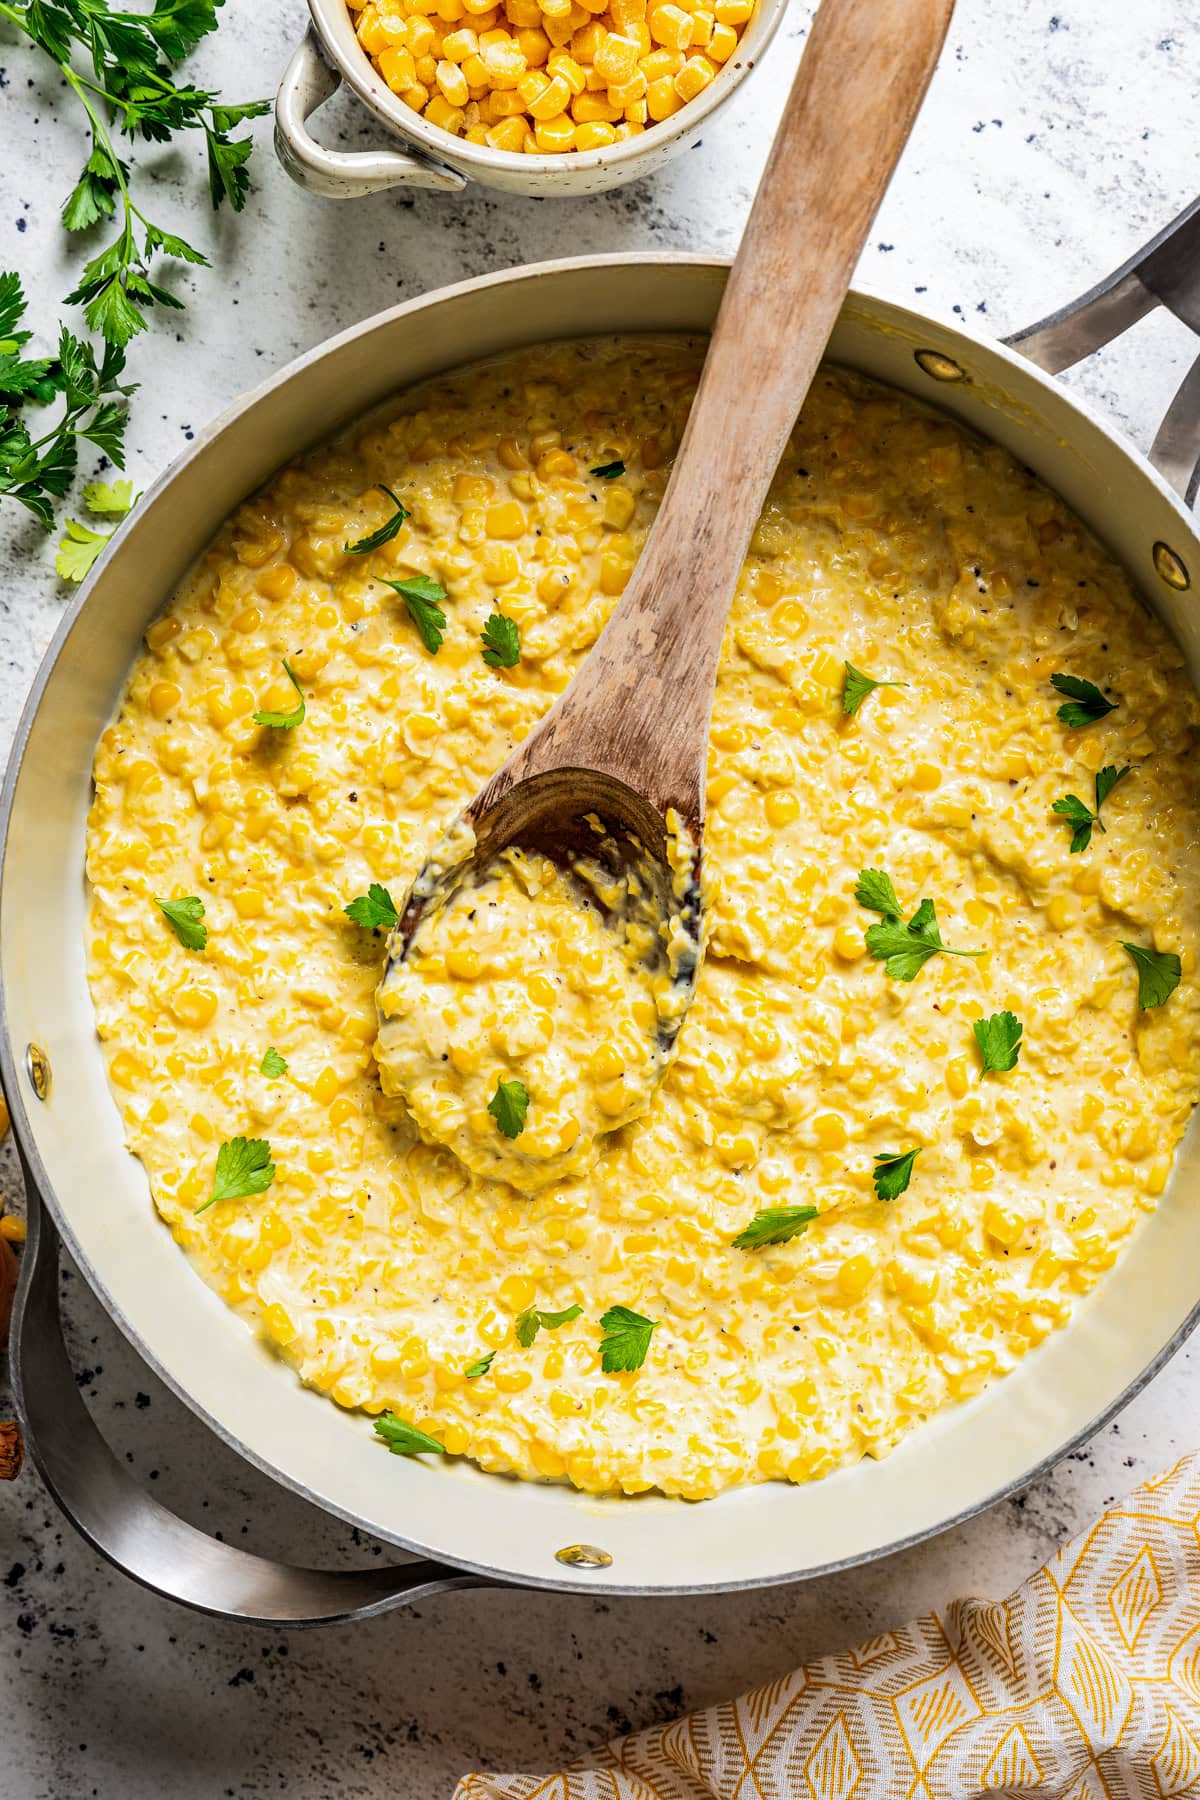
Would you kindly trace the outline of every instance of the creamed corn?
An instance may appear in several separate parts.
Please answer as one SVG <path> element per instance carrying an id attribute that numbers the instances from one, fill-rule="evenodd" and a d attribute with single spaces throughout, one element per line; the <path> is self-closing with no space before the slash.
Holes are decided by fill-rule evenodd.
<path id="1" fill-rule="evenodd" d="M 861 1455 L 881 1456 L 922 1419 L 1001 1375 L 1071 1314 L 1160 1195 L 1197 1092 L 1200 803 L 1194 770 L 1199 709 L 1177 648 L 1069 510 L 1005 453 L 902 395 L 831 367 L 820 373 L 777 475 L 734 598 L 714 704 L 705 845 L 710 943 L 675 1058 L 649 1111 L 606 1137 L 594 1167 L 524 1195 L 421 1140 L 402 1102 L 383 1095 L 372 1056 L 382 941 L 347 921 L 343 905 L 374 880 L 400 895 L 449 821 L 569 683 L 624 586 L 659 502 L 696 380 L 702 345 L 643 337 L 536 349 L 429 385 L 282 473 L 227 524 L 147 636 L 118 713 L 98 746 L 88 843 L 90 976 L 114 1093 L 159 1210 L 202 1273 L 312 1383 L 344 1407 L 394 1411 L 485 1468 L 605 1490 L 709 1496 L 734 1483 L 815 1477 Z M 908 984 L 866 954 L 855 875 L 886 867 L 903 898 L 934 897 L 946 942 L 983 955 L 935 958 Z M 261 1196 L 204 1204 L 219 1144 L 239 1134 L 269 1138 L 278 1176 Z M 422 572 L 446 586 L 447 638 L 432 658 L 382 578 Z M 1088 851 L 1074 857 L 1053 800 L 1128 762 Z M 637 1373 L 601 1372 L 598 1319 L 620 1304 L 658 1323 Z M 1167 1004 L 1142 1013 L 1123 939 L 1179 953 L 1183 979 Z M 463 1034 L 463 1083 L 496 1030 L 532 1031 L 551 1008 L 533 969 L 504 1016 Z M 1062 670 L 1103 684 L 1120 705 L 1086 731 L 1063 727 L 1049 676 Z M 1025 1026 L 1017 1068 L 983 1077 L 971 1022 L 1005 1008 Z M 730 1243 L 759 1210 L 791 1204 L 820 1208 L 804 1236 L 754 1252 Z M 584 1101 L 598 1101 L 629 1049 L 616 1016 L 575 1074 Z M 210 938 L 202 954 L 177 943 L 153 901 L 181 893 L 202 896 Z M 499 672 L 481 661 L 478 632 L 495 606 L 520 623 L 521 663 Z M 920 1148 L 908 1192 L 883 1204 L 871 1188 L 876 1154 Z M 413 515 L 393 541 L 367 558 L 344 550 L 391 512 L 383 481 Z M 294 703 L 282 656 L 305 690 L 307 718 L 290 733 L 260 729 L 253 712 Z M 840 708 L 844 661 L 889 681 L 850 718 Z M 522 1348 L 513 1321 L 527 1307 L 583 1312 Z M 268 1044 L 288 1060 L 282 1078 L 259 1072 Z M 619 459 L 625 472 L 609 483 L 588 472 Z"/>

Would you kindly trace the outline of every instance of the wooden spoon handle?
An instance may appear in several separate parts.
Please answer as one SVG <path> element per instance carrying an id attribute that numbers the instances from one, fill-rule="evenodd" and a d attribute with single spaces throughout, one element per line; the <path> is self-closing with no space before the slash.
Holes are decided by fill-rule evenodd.
<path id="1" fill-rule="evenodd" d="M 824 0 L 817 14 L 721 305 L 708 354 L 662 507 L 625 594 L 583 668 L 557 706 L 502 772 L 505 785 L 546 769 L 572 767 L 602 769 L 647 797 L 661 815 L 671 805 L 697 822 L 702 818 L 706 747 L 718 655 L 735 584 L 770 484 L 847 292 L 853 269 L 931 78 L 952 12 L 953 0 Z"/>

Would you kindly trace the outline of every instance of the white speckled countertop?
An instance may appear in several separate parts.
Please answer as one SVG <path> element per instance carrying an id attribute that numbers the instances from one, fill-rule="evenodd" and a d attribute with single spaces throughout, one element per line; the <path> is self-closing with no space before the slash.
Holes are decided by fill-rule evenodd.
<path id="1" fill-rule="evenodd" d="M 1183 1350 L 1115 1424 L 1025 1494 L 930 1544 L 879 1565 L 798 1588 L 683 1601 L 601 1602 L 543 1594 L 466 1593 L 357 1627 L 288 1635 L 215 1623 L 154 1599 L 111 1572 L 60 1520 L 32 1470 L 0 1491 L 0 1655 L 3 1659 L 0 1800 L 253 1800 L 447 1796 L 469 1766 L 552 1767 L 619 1730 L 703 1704 L 965 1592 L 1001 1595 L 1033 1568 L 1061 1536 L 1200 1437 L 1200 1346 Z M 1200 51 L 1191 0 L 961 0 L 933 92 L 862 263 L 862 282 L 999 334 L 1029 321 L 1115 266 L 1200 189 L 1195 117 Z M 392 194 L 342 205 L 305 198 L 273 164 L 264 121 L 252 203 L 238 225 L 209 219 L 192 151 L 145 156 L 162 216 L 209 250 L 217 267 L 177 284 L 193 303 L 134 344 L 130 472 L 141 489 L 224 403 L 323 337 L 399 299 L 465 276 L 562 253 L 651 248 L 732 251 L 813 6 L 797 0 L 768 60 L 695 150 L 651 182 L 582 202 Z M 142 1367 L 77 1276 L 66 1276 L 67 1310 L 78 1379 L 115 1447 L 164 1501 L 234 1541 L 295 1560 L 351 1563 L 372 1553 L 355 1534 L 281 1493 L 215 1443 Z M 82 154 L 70 99 L 0 25 L 0 74 L 6 153 L 0 180 L 0 265 L 20 268 L 40 319 L 51 325 L 75 268 L 56 216 Z M 7 508 L 0 516 L 0 755 L 64 602 L 41 534 Z M 1190 359 L 1186 330 L 1157 317 L 1075 378 L 1144 447 Z M 202 79 L 234 98 L 272 91 L 302 24 L 303 1 L 227 0 L 220 34 L 195 60 Z M 326 141 L 367 145 L 375 133 L 351 104 L 332 103 L 317 128 Z M 11 1206 L 20 1188 L 10 1142 L 0 1154 L 0 1176 Z"/>

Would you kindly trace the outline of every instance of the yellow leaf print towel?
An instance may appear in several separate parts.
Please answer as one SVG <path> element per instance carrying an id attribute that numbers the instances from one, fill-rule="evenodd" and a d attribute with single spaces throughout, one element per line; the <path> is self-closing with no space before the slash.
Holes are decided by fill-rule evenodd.
<path id="1" fill-rule="evenodd" d="M 615 1741 L 583 1767 L 548 1775 L 471 1774 L 460 1783 L 454 1800 L 909 1800 L 1025 1800 L 1176 1800 L 1200 1795 L 1200 1453 L 1188 1456 L 1101 1517 L 1004 1602 L 964 1600 L 840 1655 L 820 1659 L 738 1699 Z"/>

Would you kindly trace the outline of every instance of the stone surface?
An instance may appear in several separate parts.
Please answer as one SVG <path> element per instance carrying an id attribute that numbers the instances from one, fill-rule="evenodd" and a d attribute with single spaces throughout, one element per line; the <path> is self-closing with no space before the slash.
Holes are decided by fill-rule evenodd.
<path id="1" fill-rule="evenodd" d="M 1194 1351 L 1183 1351 L 1109 1429 L 1018 1498 L 924 1546 L 871 1567 L 789 1590 L 687 1600 L 601 1602 L 542 1594 L 468 1593 L 352 1628 L 290 1635 L 214 1623 L 148 1596 L 108 1569 L 60 1520 L 32 1470 L 0 1493 L 0 1641 L 6 1701 L 0 1792 L 4 1800 L 233 1800 L 447 1796 L 469 1766 L 553 1767 L 614 1732 L 712 1700 L 966 1591 L 1000 1595 L 1037 1564 L 1061 1536 L 1200 1436 Z M 861 264 L 860 283 L 988 333 L 1013 330 L 1106 272 L 1191 198 L 1200 177 L 1193 124 L 1200 49 L 1186 0 L 962 0 L 932 95 Z M 195 150 L 135 153 L 156 188 L 154 214 L 206 246 L 216 267 L 171 278 L 189 305 L 135 343 L 130 472 L 141 489 L 224 403 L 325 336 L 398 299 L 471 274 L 567 253 L 648 248 L 732 252 L 813 7 L 797 0 L 765 65 L 695 149 L 654 181 L 578 203 L 502 198 L 385 195 L 345 205 L 307 199 L 274 166 L 264 122 L 253 201 L 240 221 L 208 219 Z M 297 1559 L 348 1563 L 373 1553 L 351 1532 L 276 1490 L 214 1442 L 143 1368 L 78 1277 L 67 1277 L 67 1312 L 79 1380 L 112 1442 L 160 1498 L 235 1541 Z M 22 270 L 39 325 L 51 331 L 77 262 L 56 215 L 83 152 L 74 101 L 0 23 L 0 81 L 7 152 L 0 175 L 0 263 Z M 64 602 L 42 534 L 6 507 L 0 539 L 0 755 Z M 1189 360 L 1188 333 L 1160 317 L 1073 378 L 1093 401 L 1144 448 Z M 271 90 L 302 27 L 301 0 L 276 8 L 228 0 L 220 33 L 195 60 L 201 78 L 233 98 Z M 379 135 L 353 105 L 336 99 L 321 117 L 320 135 L 350 149 Z M 0 1155 L 10 1205 L 19 1186 L 10 1142 Z"/>

